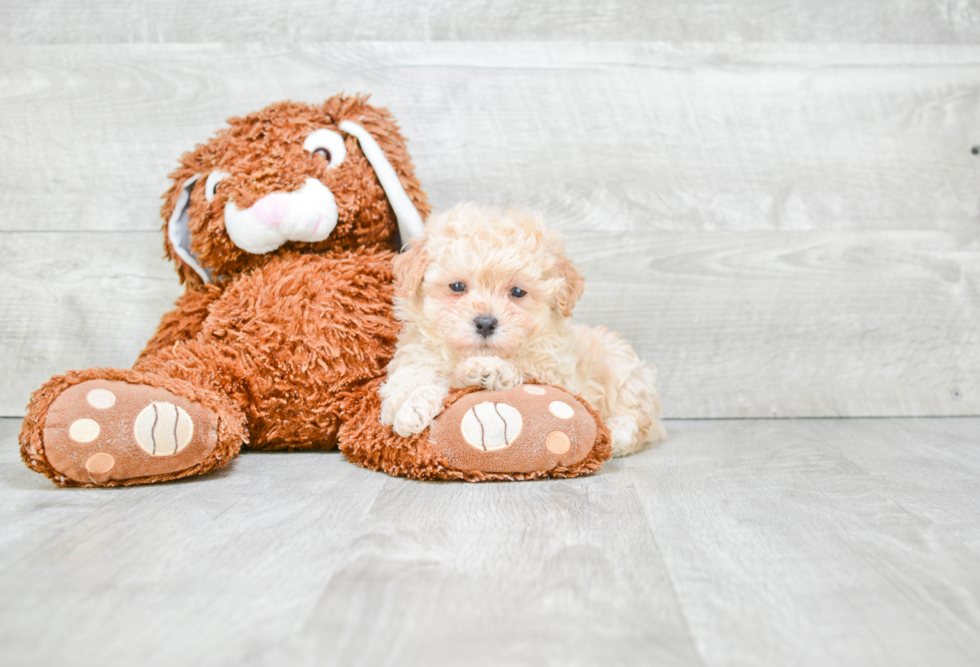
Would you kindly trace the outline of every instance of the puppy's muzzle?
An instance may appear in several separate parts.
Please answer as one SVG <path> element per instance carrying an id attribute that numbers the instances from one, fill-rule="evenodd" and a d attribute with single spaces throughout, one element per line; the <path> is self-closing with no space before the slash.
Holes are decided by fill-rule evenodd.
<path id="1" fill-rule="evenodd" d="M 484 338 L 487 338 L 493 334 L 499 323 L 495 317 L 486 315 L 475 318 L 474 323 L 477 333 Z"/>

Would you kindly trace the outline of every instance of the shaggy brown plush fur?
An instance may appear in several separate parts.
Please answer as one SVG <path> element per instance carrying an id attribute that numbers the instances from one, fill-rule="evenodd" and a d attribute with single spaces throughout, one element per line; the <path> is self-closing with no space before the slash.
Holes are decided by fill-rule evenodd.
<path id="1" fill-rule="evenodd" d="M 289 102 L 276 103 L 256 113 L 227 121 L 231 126 L 180 159 L 182 166 L 169 175 L 173 182 L 161 211 L 165 230 L 185 180 L 196 174 L 206 174 L 219 168 L 232 174 L 219 183 L 213 201 L 207 203 L 202 182 L 192 190 L 189 212 L 192 250 L 201 265 L 211 270 L 213 276 L 229 277 L 265 264 L 278 255 L 296 252 L 310 254 L 371 244 L 384 244 L 395 250 L 398 236 L 394 215 L 378 179 L 354 137 L 345 137 L 347 156 L 340 168 L 328 169 L 326 161 L 309 157 L 302 147 L 305 137 L 317 129 L 326 128 L 338 131 L 342 120 L 352 120 L 370 132 L 384 152 L 423 219 L 431 210 L 418 181 L 404 142 L 389 111 L 367 105 L 367 96 L 337 96 L 318 106 Z M 272 192 L 290 192 L 299 189 L 307 177 L 317 178 L 333 192 L 340 214 L 337 226 L 327 239 L 318 243 L 287 243 L 274 252 L 253 255 L 235 246 L 225 231 L 223 210 L 230 199 L 242 210 Z M 166 255 L 177 264 L 182 280 L 199 285 L 201 278 L 179 258 L 165 235 Z"/>
<path id="2" fill-rule="evenodd" d="M 303 150 L 304 137 L 323 127 L 339 132 L 340 121 L 351 120 L 370 132 L 381 147 L 421 216 L 429 214 L 428 202 L 417 181 L 404 142 L 389 112 L 369 106 L 363 96 L 337 96 L 318 106 L 283 101 L 251 115 L 229 121 L 230 127 L 182 157 L 161 212 L 167 226 L 187 179 L 201 174 L 190 193 L 188 212 L 191 251 L 215 281 L 208 284 L 180 258 L 165 233 L 165 248 L 188 290 L 162 321 L 132 370 L 90 369 L 55 377 L 33 394 L 20 438 L 24 463 L 63 486 L 110 486 L 147 483 L 197 475 L 227 464 L 243 446 L 274 451 L 340 447 L 357 465 L 420 479 L 502 480 L 573 476 L 593 471 L 609 456 L 608 433 L 593 412 L 601 434 L 593 451 L 576 466 L 512 475 L 453 470 L 418 446 L 422 438 L 402 439 L 380 424 L 377 390 L 393 352 L 399 326 L 392 313 L 392 263 L 399 237 L 395 216 L 376 174 L 353 136 L 344 135 L 347 156 L 340 166 L 328 169 L 326 161 Z M 224 228 L 224 209 L 229 201 L 244 210 L 269 193 L 297 191 L 308 177 L 317 179 L 332 191 L 338 207 L 338 225 L 326 240 L 315 243 L 288 242 L 272 252 L 253 254 L 236 247 Z M 196 427 L 216 427 L 217 445 L 187 469 L 148 476 L 137 473 L 159 463 L 154 429 L 152 453 L 140 453 L 136 409 L 146 407 L 136 387 L 158 387 L 211 411 Z M 90 380 L 118 380 L 115 412 L 100 411 L 100 398 L 112 394 L 95 383 L 78 390 L 58 408 L 64 423 L 46 430 L 45 416 L 66 389 Z M 98 455 L 97 463 L 73 468 L 74 479 L 53 467 L 46 453 Z M 206 174 L 217 170 L 228 172 L 209 203 L 204 194 Z M 69 437 L 67 425 L 85 422 L 82 438 Z M 145 466 L 122 470 L 135 453 L 149 462 Z M 97 434 L 111 432 L 117 441 L 102 443 Z M 97 425 L 99 420 L 112 413 L 119 422 Z M 179 441 L 176 425 L 164 437 Z"/>

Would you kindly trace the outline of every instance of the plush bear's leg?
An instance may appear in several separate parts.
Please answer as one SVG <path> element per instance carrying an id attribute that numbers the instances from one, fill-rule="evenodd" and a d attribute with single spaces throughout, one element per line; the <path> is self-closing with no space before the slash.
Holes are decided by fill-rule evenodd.
<path id="1" fill-rule="evenodd" d="M 225 396 L 215 391 L 198 387 L 185 381 L 143 371 L 95 368 L 54 377 L 33 394 L 20 437 L 22 458 L 31 469 L 46 475 L 60 486 L 113 486 L 149 483 L 202 474 L 224 465 L 237 454 L 248 436 L 242 412 Z"/>
<path id="2" fill-rule="evenodd" d="M 413 437 L 403 439 L 379 421 L 381 399 L 377 392 L 381 379 L 365 384 L 347 404 L 352 416 L 339 431 L 339 446 L 343 453 L 355 464 L 394 475 L 428 480 L 456 479 L 474 482 L 574 477 L 596 471 L 611 455 L 609 431 L 592 408 L 561 389 L 546 385 L 521 385 L 505 391 L 487 391 L 474 388 L 453 390 L 446 402 L 446 408 L 431 427 Z"/>

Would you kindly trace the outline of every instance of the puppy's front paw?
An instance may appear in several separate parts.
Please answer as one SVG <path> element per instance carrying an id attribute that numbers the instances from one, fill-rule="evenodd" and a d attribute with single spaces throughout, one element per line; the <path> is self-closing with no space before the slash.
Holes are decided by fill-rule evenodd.
<path id="1" fill-rule="evenodd" d="M 398 409 L 402 406 L 393 397 L 387 397 L 382 400 L 380 418 L 380 422 L 387 426 L 393 426 Z"/>
<path id="2" fill-rule="evenodd" d="M 396 433 L 402 437 L 409 437 L 423 431 L 431 422 L 435 415 L 428 403 L 409 399 L 401 407 L 395 415 L 393 426 Z"/>
<path id="3" fill-rule="evenodd" d="M 397 411 L 394 417 L 393 426 L 396 433 L 404 438 L 420 433 L 428 427 L 441 410 L 443 401 L 447 393 L 439 387 L 428 387 L 413 392 Z"/>
<path id="4" fill-rule="evenodd" d="M 508 361 L 498 357 L 488 356 L 475 356 L 460 362 L 455 371 L 456 376 L 464 386 L 479 386 L 490 391 L 499 391 L 508 389 L 522 383 L 523 378 L 515 366 Z"/>

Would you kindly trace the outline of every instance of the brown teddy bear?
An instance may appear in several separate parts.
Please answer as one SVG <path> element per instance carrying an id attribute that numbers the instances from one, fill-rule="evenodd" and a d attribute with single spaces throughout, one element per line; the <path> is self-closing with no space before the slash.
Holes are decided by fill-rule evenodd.
<path id="1" fill-rule="evenodd" d="M 575 476 L 596 470 L 610 455 L 608 432 L 592 408 L 556 387 L 492 392 L 471 388 L 455 390 L 446 401 L 447 409 L 432 428 L 412 438 L 401 438 L 379 422 L 379 390 L 400 328 L 392 313 L 392 261 L 400 244 L 422 234 L 422 219 L 430 210 L 395 122 L 386 110 L 369 106 L 366 97 L 338 95 L 319 105 L 283 102 L 229 122 L 229 127 L 182 157 L 163 207 L 166 255 L 174 262 L 186 290 L 130 370 L 94 368 L 57 375 L 33 394 L 19 440 L 25 464 L 63 486 L 112 486 L 148 483 L 202 474 L 227 464 L 245 446 L 266 450 L 340 449 L 356 465 L 419 479 L 501 480 Z M 508 405 L 523 425 L 498 442 L 470 443 L 460 429 L 465 417 L 489 405 Z M 557 425 L 546 406 L 556 399 L 574 406 L 575 416 Z M 545 437 L 559 427 L 572 442 L 567 451 L 549 451 Z"/>

